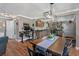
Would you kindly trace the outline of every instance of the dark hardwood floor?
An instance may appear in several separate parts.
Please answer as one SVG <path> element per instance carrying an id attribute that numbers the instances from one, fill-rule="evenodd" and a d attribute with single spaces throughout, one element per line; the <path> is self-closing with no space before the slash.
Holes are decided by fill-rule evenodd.
<path id="1" fill-rule="evenodd" d="M 27 41 L 23 42 L 25 43 L 17 42 L 17 41 L 13 39 L 14 40 L 9 40 L 8 43 L 6 53 L 5 55 L 8 56 L 29 56 L 28 52 L 26 48 L 27 46 L 31 47 L 31 44 Z M 70 56 L 79 56 L 79 50 L 74 49 L 76 48 L 71 48 L 70 50 L 70 54 L 69 52 Z"/>

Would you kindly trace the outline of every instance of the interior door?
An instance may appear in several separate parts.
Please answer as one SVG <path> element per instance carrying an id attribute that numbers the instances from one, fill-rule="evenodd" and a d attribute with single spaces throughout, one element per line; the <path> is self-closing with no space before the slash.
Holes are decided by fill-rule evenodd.
<path id="1" fill-rule="evenodd" d="M 6 23 L 6 35 L 10 38 L 14 38 L 14 21 L 13 20 L 11 21 L 7 20 Z"/>

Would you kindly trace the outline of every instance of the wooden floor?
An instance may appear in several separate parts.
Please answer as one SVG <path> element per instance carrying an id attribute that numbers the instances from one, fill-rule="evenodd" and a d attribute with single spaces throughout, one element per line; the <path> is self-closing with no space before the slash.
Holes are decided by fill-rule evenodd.
<path id="1" fill-rule="evenodd" d="M 31 45 L 27 42 L 23 42 L 25 43 L 18 42 L 14 40 L 9 40 L 8 43 L 7 47 L 6 56 L 28 56 L 29 55 L 26 48 L 29 44 L 29 46 Z"/>
<path id="2" fill-rule="evenodd" d="M 70 51 L 70 56 L 79 56 L 79 50 L 74 49 L 76 48 L 71 48 Z"/>
<path id="3" fill-rule="evenodd" d="M 23 42 L 25 43 L 18 42 L 14 40 L 9 40 L 8 43 L 7 47 L 6 56 L 29 56 L 28 52 L 26 48 L 27 46 L 31 47 L 31 44 L 27 41 Z M 79 56 L 79 51 L 74 48 L 71 48 L 70 51 L 70 56 Z"/>

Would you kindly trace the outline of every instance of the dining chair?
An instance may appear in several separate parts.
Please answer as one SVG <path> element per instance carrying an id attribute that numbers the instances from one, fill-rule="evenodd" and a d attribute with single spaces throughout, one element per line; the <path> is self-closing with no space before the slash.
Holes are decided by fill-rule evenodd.
<path id="1" fill-rule="evenodd" d="M 61 56 L 61 54 L 56 53 L 48 49 L 47 50 L 47 56 Z"/>
<path id="2" fill-rule="evenodd" d="M 42 47 L 38 46 L 36 48 L 36 52 L 40 53 L 39 54 L 39 56 L 46 56 L 47 54 L 47 50 L 46 52 L 44 48 L 42 51 Z"/>
<path id="3" fill-rule="evenodd" d="M 32 47 L 35 52 L 36 50 L 36 44 L 35 44 L 30 41 L 28 42 L 32 44 Z"/>
<path id="4" fill-rule="evenodd" d="M 69 49 L 66 47 L 64 47 L 63 54 L 62 56 L 69 56 Z"/>
<path id="5" fill-rule="evenodd" d="M 66 39 L 65 46 L 66 46 L 68 47 L 72 45 L 72 40 L 68 39 Z"/>
<path id="6" fill-rule="evenodd" d="M 7 45 L 8 41 L 8 37 L 1 37 L 0 40 L 0 55 L 4 55 L 6 52 Z"/>
<path id="7" fill-rule="evenodd" d="M 71 43 L 72 43 L 71 39 L 68 43 L 68 41 L 65 42 L 63 53 L 62 55 L 65 56 L 69 56 L 69 51 L 72 45 Z"/>
<path id="8" fill-rule="evenodd" d="M 36 49 L 37 45 L 31 42 L 30 43 L 32 44 L 33 50 L 34 52 L 38 53 L 38 56 L 45 56 L 46 54 L 41 50 L 37 48 Z"/>
<path id="9" fill-rule="evenodd" d="M 30 56 L 38 56 L 38 53 L 37 53 L 30 48 L 27 47 L 28 52 Z"/>

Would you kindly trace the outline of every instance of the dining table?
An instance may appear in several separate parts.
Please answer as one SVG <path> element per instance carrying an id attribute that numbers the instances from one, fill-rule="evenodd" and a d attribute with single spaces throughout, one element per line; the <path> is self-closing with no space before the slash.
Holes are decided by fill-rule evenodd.
<path id="1" fill-rule="evenodd" d="M 52 51 L 52 53 L 54 53 L 62 55 L 63 53 L 63 51 L 65 43 L 65 38 L 63 37 L 54 36 L 57 38 L 52 39 L 48 39 L 48 37 L 46 35 L 45 37 L 37 39 L 32 40 L 31 42 L 37 46 L 39 46 L 47 49 L 48 50 Z M 42 50 L 44 50 L 43 48 Z"/>

